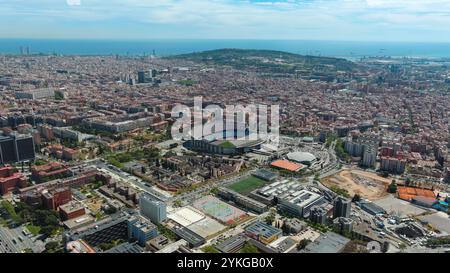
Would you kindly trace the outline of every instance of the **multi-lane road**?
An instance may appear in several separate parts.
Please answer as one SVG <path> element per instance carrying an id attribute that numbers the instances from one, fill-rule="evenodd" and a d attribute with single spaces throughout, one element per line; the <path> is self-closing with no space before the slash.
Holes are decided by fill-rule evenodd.
<path id="1" fill-rule="evenodd" d="M 44 244 L 42 241 L 36 240 L 27 236 L 22 233 L 24 227 L 19 227 L 11 229 L 4 227 L 0 227 L 0 253 L 18 253 L 22 252 L 26 249 L 30 249 L 34 252 L 42 252 L 44 249 Z"/>

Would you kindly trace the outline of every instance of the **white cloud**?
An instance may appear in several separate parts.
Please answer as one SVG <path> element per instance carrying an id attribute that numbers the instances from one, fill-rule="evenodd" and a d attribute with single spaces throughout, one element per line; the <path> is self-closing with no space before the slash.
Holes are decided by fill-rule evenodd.
<path id="1" fill-rule="evenodd" d="M 123 24 L 147 25 L 167 30 L 166 35 L 177 37 L 177 29 L 181 29 L 186 36 L 190 29 L 192 37 L 199 38 L 198 36 L 232 38 L 267 38 L 346 39 L 376 39 L 385 37 L 382 33 L 390 33 L 394 36 L 394 31 L 398 31 L 398 38 L 421 39 L 424 32 L 428 36 L 438 31 L 443 32 L 438 39 L 450 34 L 450 30 L 446 29 L 450 22 L 450 0 L 271 0 L 139 0 L 83 0 L 82 6 L 79 0 L 0 0 L 0 16 L 30 16 L 34 19 L 54 18 L 55 22 L 63 22 L 70 24 L 90 22 L 94 28 L 105 22 L 115 22 L 119 26 Z M 79 5 L 75 10 L 73 5 Z"/>
<path id="2" fill-rule="evenodd" d="M 81 5 L 81 0 L 66 0 L 68 5 L 71 6 L 77 6 Z"/>

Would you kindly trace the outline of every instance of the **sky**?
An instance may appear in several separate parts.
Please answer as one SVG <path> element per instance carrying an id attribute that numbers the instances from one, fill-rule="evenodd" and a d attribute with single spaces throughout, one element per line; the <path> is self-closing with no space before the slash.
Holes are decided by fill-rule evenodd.
<path id="1" fill-rule="evenodd" d="M 267 0 L 0 0 L 0 38 L 41 38 L 64 39 L 106 39 L 129 40 L 165 39 L 253 39 L 300 40 L 380 41 L 450 42 L 450 0 Z"/>

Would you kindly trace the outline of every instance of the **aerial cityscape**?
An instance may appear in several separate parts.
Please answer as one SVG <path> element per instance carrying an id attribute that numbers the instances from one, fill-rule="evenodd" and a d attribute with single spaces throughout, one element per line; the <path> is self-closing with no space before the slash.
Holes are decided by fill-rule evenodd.
<path id="1" fill-rule="evenodd" d="M 420 48 L 421 55 L 389 54 L 409 39 L 357 53 L 341 44 L 338 51 L 327 50 L 326 42 L 313 42 L 302 48 L 302 42 L 287 42 L 271 47 L 259 40 L 218 42 L 187 41 L 127 42 L 108 47 L 118 41 L 100 40 L 93 51 L 78 50 L 87 46 L 81 40 L 65 41 L 50 40 L 62 29 L 50 29 L 48 36 L 34 37 L 24 30 L 16 37 L 0 27 L 0 76 L 0 253 L 239 253 L 270 253 L 449 253 L 450 244 L 450 56 L 434 55 L 433 46 Z M 84 1 L 53 1 L 71 8 L 83 8 Z M 10 5 L 0 2 L 0 14 L 13 13 Z M 286 4 L 280 12 L 296 1 L 279 1 Z M 17 13 L 21 15 L 21 4 L 17 4 Z M 45 49 L 41 43 L 54 45 Z M 321 52 L 310 49 L 322 46 Z M 41 15 L 35 13 L 37 25 Z"/>

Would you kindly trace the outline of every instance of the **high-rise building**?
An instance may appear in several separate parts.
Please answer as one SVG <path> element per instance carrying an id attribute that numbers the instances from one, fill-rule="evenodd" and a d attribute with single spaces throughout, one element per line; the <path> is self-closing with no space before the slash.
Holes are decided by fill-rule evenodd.
<path id="1" fill-rule="evenodd" d="M 138 83 L 145 83 L 145 71 L 138 71 Z"/>
<path id="2" fill-rule="evenodd" d="M 349 135 L 346 139 L 344 143 L 344 148 L 347 153 L 351 156 L 356 157 L 361 157 L 361 165 L 365 167 L 373 167 L 375 166 L 378 150 L 379 137 L 377 135 L 369 134 L 357 134 L 353 135 Z"/>
<path id="3" fill-rule="evenodd" d="M 165 220 L 167 217 L 166 213 L 167 209 L 166 204 L 163 202 L 155 198 L 148 194 L 142 194 L 139 199 L 140 207 L 141 214 L 151 220 L 153 223 L 158 224 Z"/>
<path id="4" fill-rule="evenodd" d="M 34 141 L 32 135 L 26 135 L 12 134 L 7 136 L 1 135 L 0 138 L 0 164 L 21 162 L 35 159 Z"/>
<path id="5" fill-rule="evenodd" d="M 148 83 L 153 83 L 157 73 L 157 70 L 153 69 L 151 69 L 147 71 L 138 71 L 138 82 L 139 84 Z"/>
<path id="6" fill-rule="evenodd" d="M 341 217 L 339 217 L 333 220 L 333 225 L 335 229 L 339 231 L 339 233 L 343 233 L 352 232 L 353 228 L 353 220 L 352 220 L 349 218 Z"/>
<path id="7" fill-rule="evenodd" d="M 324 208 L 320 207 L 315 207 L 311 209 L 310 213 L 310 217 L 311 222 L 318 224 L 325 225 L 327 220 L 327 212 Z"/>
<path id="8" fill-rule="evenodd" d="M 376 162 L 377 154 L 377 148 L 374 146 L 366 146 L 363 152 L 362 161 L 361 160 L 361 165 L 365 167 L 374 167 Z"/>
<path id="9" fill-rule="evenodd" d="M 381 157 L 381 161 L 380 168 L 381 170 L 396 174 L 401 174 L 405 171 L 406 165 L 406 159 L 404 159 L 400 157 L 396 158 L 397 157 Z"/>
<path id="10" fill-rule="evenodd" d="M 351 200 L 340 197 L 339 197 L 334 201 L 333 212 L 333 218 L 342 217 L 349 218 L 351 213 Z"/>
<path id="11" fill-rule="evenodd" d="M 446 167 L 448 168 L 445 168 L 445 172 L 444 181 L 446 183 L 450 183 L 450 167 Z"/>

